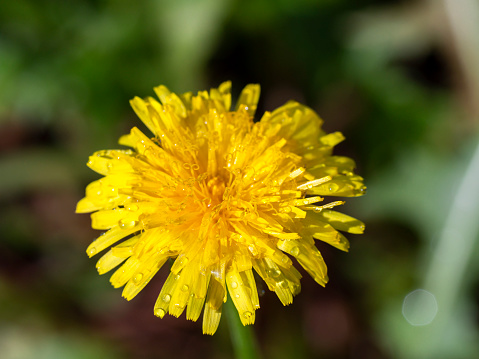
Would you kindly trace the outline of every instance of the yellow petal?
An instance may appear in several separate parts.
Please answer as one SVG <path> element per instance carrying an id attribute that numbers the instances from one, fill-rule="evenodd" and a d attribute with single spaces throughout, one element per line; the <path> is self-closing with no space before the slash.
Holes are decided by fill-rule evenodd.
<path id="1" fill-rule="evenodd" d="M 224 290 L 222 285 L 212 276 L 210 283 L 207 297 L 205 307 L 203 319 L 203 334 L 213 335 L 216 331 L 218 327 L 221 317 L 222 307 L 224 294 Z"/>
<path id="2" fill-rule="evenodd" d="M 255 313 L 254 315 L 255 308 L 252 302 L 251 293 L 250 288 L 244 285 L 243 279 L 239 273 L 235 268 L 226 273 L 226 283 L 232 300 L 239 313 L 240 319 L 243 325 L 253 324 L 255 319 Z"/>
<path id="3" fill-rule="evenodd" d="M 340 233 L 333 228 L 333 226 L 326 222 L 322 221 L 323 218 L 318 216 L 317 213 L 308 212 L 308 215 L 305 219 L 301 230 L 301 234 L 303 238 L 312 237 L 327 243 L 341 250 L 345 251 L 349 251 L 349 243 L 347 239 Z"/>
<path id="4" fill-rule="evenodd" d="M 330 181 L 310 189 L 308 189 L 308 194 L 312 194 L 326 196 L 340 196 L 349 197 L 360 196 L 365 194 L 366 188 L 363 183 L 363 179 L 358 176 L 344 176 L 340 175 L 335 177 Z"/>
<path id="5" fill-rule="evenodd" d="M 140 261 L 134 257 L 130 257 L 120 268 L 116 270 L 114 274 L 110 277 L 110 281 L 114 288 L 118 288 L 126 284 L 132 277 L 140 265 Z"/>
<path id="6" fill-rule="evenodd" d="M 249 289 L 250 294 L 251 302 L 255 310 L 260 308 L 258 293 L 255 280 L 254 278 L 253 271 L 250 269 L 239 273 L 243 279 L 243 282 Z"/>
<path id="7" fill-rule="evenodd" d="M 319 137 L 319 141 L 322 145 L 330 147 L 333 147 L 344 140 L 345 139 L 342 133 L 340 132 L 335 132 Z"/>
<path id="8" fill-rule="evenodd" d="M 131 278 L 126 285 L 121 295 L 128 300 L 133 299 L 148 283 L 163 265 L 167 261 L 168 257 L 164 255 L 154 255 L 149 259 L 141 263 L 136 271 L 132 274 Z"/>
<path id="9" fill-rule="evenodd" d="M 182 117 L 186 117 L 187 113 L 186 107 L 180 97 L 178 97 L 175 93 L 171 93 L 166 86 L 160 85 L 160 86 L 153 88 L 161 102 L 165 105 L 171 105 L 177 115 Z"/>
<path id="10" fill-rule="evenodd" d="M 138 97 L 136 97 L 131 100 L 130 99 L 130 104 L 133 109 L 137 115 L 141 120 L 148 128 L 152 133 L 157 134 L 158 132 L 158 128 L 154 121 L 151 117 L 148 108 L 148 104 L 142 99 Z"/>
<path id="11" fill-rule="evenodd" d="M 139 230 L 135 227 L 127 229 L 123 229 L 119 227 L 114 227 L 103 234 L 90 244 L 87 249 L 87 254 L 91 257 L 96 254 L 100 252 L 111 245 Z"/>
<path id="12" fill-rule="evenodd" d="M 257 108 L 257 104 L 259 100 L 260 92 L 260 86 L 257 84 L 248 84 L 242 91 L 237 102 L 236 111 L 240 109 L 245 109 L 250 116 L 254 117 Z"/>
<path id="13" fill-rule="evenodd" d="M 312 216 L 315 217 L 322 221 L 331 224 L 335 228 L 339 230 L 344 231 L 355 234 L 360 234 L 364 232 L 365 227 L 364 223 L 354 218 L 339 212 L 331 210 L 325 209 L 318 213 L 313 213 Z"/>
<path id="14" fill-rule="evenodd" d="M 99 274 L 104 274 L 116 267 L 124 261 L 125 261 L 126 257 L 118 257 L 113 254 L 112 250 L 110 250 L 100 258 L 96 265 Z"/>
<path id="15" fill-rule="evenodd" d="M 125 159 L 125 157 L 129 157 L 133 155 L 133 151 L 129 150 L 104 150 L 96 152 L 91 156 L 89 158 L 87 165 L 92 169 L 98 173 L 103 175 L 107 175 L 110 173 L 126 173 L 134 171 L 131 166 Z"/>
<path id="16" fill-rule="evenodd" d="M 210 90 L 210 98 L 215 101 L 215 107 L 221 112 L 225 112 L 230 110 L 231 106 L 231 81 L 226 81 L 228 82 L 223 82 L 216 90 L 215 88 Z"/>
<path id="17" fill-rule="evenodd" d="M 294 101 L 291 101 L 272 112 L 270 116 L 263 118 L 265 122 L 272 125 L 279 124 L 281 125 L 281 130 L 276 135 L 287 139 L 291 148 L 291 151 L 297 154 L 302 155 L 309 146 L 313 146 L 318 144 L 318 139 L 322 133 L 320 129 L 323 122 L 316 113 L 309 108 Z"/>
<path id="18" fill-rule="evenodd" d="M 119 221 L 124 217 L 126 213 L 123 209 L 118 209 L 117 208 L 110 210 L 105 210 L 96 212 L 91 215 L 92 223 L 92 228 L 101 230 L 105 229 L 109 229 L 115 226 L 119 226 Z"/>
<path id="19" fill-rule="evenodd" d="M 197 298 L 196 296 L 192 295 L 191 295 L 188 301 L 187 308 L 186 316 L 187 320 L 197 321 L 197 320 L 201 314 L 205 301 L 206 297 L 201 297 Z"/>
<path id="20" fill-rule="evenodd" d="M 94 203 L 87 197 L 85 197 L 80 200 L 77 204 L 76 209 L 76 213 L 87 213 L 99 210 L 103 208 L 103 206 L 102 205 L 98 205 Z"/>
<path id="21" fill-rule="evenodd" d="M 173 273 L 170 273 L 161 290 L 154 307 L 154 315 L 163 318 L 166 313 L 168 313 L 171 301 L 172 296 L 176 288 L 178 282 L 179 276 Z"/>
<path id="22" fill-rule="evenodd" d="M 327 273 L 327 267 L 320 253 L 316 247 L 312 246 L 306 246 L 295 240 L 278 241 L 278 248 L 287 253 L 295 257 L 301 265 L 313 278 L 319 285 L 325 286 L 328 280 Z"/>

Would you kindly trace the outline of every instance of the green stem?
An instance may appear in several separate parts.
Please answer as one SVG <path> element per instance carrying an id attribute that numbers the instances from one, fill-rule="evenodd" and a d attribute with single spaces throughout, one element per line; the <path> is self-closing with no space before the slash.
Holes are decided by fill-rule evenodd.
<path id="1" fill-rule="evenodd" d="M 228 299 L 224 306 L 225 313 L 228 324 L 232 342 L 237 359 L 259 359 L 261 358 L 257 342 L 251 326 L 245 326 L 242 324 L 237 311 L 231 299 Z"/>

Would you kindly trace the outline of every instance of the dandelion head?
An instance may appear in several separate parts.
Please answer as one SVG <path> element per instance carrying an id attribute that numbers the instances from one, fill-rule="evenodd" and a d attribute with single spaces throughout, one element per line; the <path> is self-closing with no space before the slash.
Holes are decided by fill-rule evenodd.
<path id="1" fill-rule="evenodd" d="M 321 129 L 322 121 L 310 108 L 291 101 L 271 112 L 266 112 L 257 123 L 253 121 L 260 91 L 259 85 L 247 85 L 241 94 L 233 111 L 231 107 L 231 82 L 225 82 L 217 88 L 201 92 L 178 95 L 161 86 L 154 88 L 159 100 L 134 98 L 131 102 L 133 109 L 154 136 L 149 138 L 136 127 L 119 141 L 130 149 L 98 151 L 89 158 L 88 166 L 104 177 L 87 185 L 85 197 L 77 204 L 77 213 L 92 212 L 92 228 L 106 231 L 87 248 L 90 257 L 105 251 L 96 264 L 99 273 L 103 274 L 117 268 L 110 278 L 113 287 L 124 287 L 123 296 L 129 300 L 135 297 L 170 258 L 172 263 L 169 275 L 154 306 L 154 314 L 161 318 L 168 313 L 178 317 L 186 310 L 186 318 L 196 321 L 203 311 L 203 333 L 213 334 L 218 327 L 224 301 L 232 300 L 244 325 L 255 323 L 255 312 L 260 306 L 256 281 L 259 275 L 285 306 L 292 303 L 293 297 L 300 292 L 300 274 L 292 262 L 298 263 L 323 287 L 328 280 L 326 266 L 319 251 L 315 246 L 315 240 L 323 241 L 343 251 L 349 248 L 348 240 L 339 232 L 363 233 L 363 222 L 331 209 L 345 202 L 336 200 L 324 202 L 326 196 L 349 197 L 365 194 L 363 179 L 354 173 L 355 162 L 347 157 L 332 155 L 333 147 L 344 139 L 340 132 L 327 134 Z"/>

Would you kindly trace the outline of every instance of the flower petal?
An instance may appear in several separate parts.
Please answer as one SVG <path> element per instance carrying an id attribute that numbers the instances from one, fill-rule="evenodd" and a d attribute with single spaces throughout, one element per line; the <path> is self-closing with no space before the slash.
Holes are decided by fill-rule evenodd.
<path id="1" fill-rule="evenodd" d="M 242 91 L 237 102 L 236 106 L 235 111 L 242 109 L 246 110 L 251 117 L 254 117 L 259 99 L 260 93 L 260 86 L 257 84 L 248 84 Z"/>

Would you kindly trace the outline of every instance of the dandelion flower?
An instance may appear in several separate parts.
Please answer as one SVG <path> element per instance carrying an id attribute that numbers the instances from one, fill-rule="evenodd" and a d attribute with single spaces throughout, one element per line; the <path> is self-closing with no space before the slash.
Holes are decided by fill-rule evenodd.
<path id="1" fill-rule="evenodd" d="M 124 286 L 122 295 L 128 300 L 133 299 L 170 258 L 172 263 L 169 275 L 154 306 L 154 314 L 162 318 L 167 313 L 178 317 L 186 310 L 186 319 L 196 321 L 203 310 L 203 333 L 214 334 L 219 324 L 223 304 L 230 296 L 244 325 L 255 323 L 255 310 L 260 307 L 254 271 L 262 278 L 285 306 L 292 303 L 293 297 L 300 292 L 300 274 L 293 264 L 293 258 L 323 287 L 328 280 L 326 265 L 314 242 L 318 239 L 346 252 L 349 247 L 348 241 L 339 231 L 363 233 L 363 222 L 331 209 L 345 202 L 338 200 L 323 204 L 324 196 L 349 197 L 362 195 L 365 190 L 363 179 L 353 173 L 354 161 L 348 157 L 332 156 L 332 148 L 345 138 L 338 132 L 327 134 L 321 129 L 322 120 L 310 108 L 292 101 L 273 111 L 264 114 L 259 122 L 253 122 L 260 91 L 259 85 L 248 84 L 240 95 L 235 109 L 231 110 L 231 82 L 226 82 L 208 92 L 174 94 L 163 85 L 154 89 L 160 100 L 134 98 L 131 102 L 133 109 L 155 137 L 150 138 L 134 127 L 129 134 L 121 137 L 119 143 L 133 149 L 104 150 L 94 153 L 89 159 L 88 166 L 104 177 L 87 185 L 85 198 L 79 201 L 76 211 L 80 213 L 92 212 L 92 228 L 105 231 L 87 248 L 90 257 L 110 248 L 97 262 L 98 272 L 103 274 L 118 267 L 109 280 L 115 288 Z"/>

